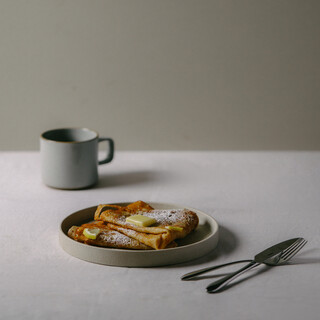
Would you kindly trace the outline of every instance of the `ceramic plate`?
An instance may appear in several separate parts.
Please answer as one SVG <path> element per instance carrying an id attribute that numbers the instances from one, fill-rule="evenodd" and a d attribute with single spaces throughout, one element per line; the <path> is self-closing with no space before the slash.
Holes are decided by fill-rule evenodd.
<path id="1" fill-rule="evenodd" d="M 219 229 L 218 223 L 210 216 L 198 210 L 189 207 L 178 205 L 162 203 L 157 203 L 147 202 L 156 209 L 176 209 L 185 208 L 194 211 L 199 216 L 199 224 L 196 230 L 183 239 L 177 239 L 178 247 L 159 250 L 134 250 L 107 248 L 91 246 L 75 241 L 67 236 L 68 229 L 74 225 L 80 226 L 82 224 L 93 220 L 95 210 L 96 206 L 83 209 L 73 213 L 68 216 L 62 221 L 60 231 L 59 238 L 60 244 L 65 251 L 73 256 L 86 261 L 113 266 L 132 267 L 151 267 L 169 265 L 186 262 L 203 256 L 211 251 L 217 246 Z M 125 206 L 130 203 L 116 203 L 116 205 Z"/>

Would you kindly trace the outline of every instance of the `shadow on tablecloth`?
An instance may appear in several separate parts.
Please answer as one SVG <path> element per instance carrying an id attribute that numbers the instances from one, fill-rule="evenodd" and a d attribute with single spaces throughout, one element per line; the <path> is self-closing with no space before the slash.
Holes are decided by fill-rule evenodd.
<path id="1" fill-rule="evenodd" d="M 183 263 L 164 267 L 167 268 L 176 268 L 188 266 L 195 266 L 204 264 L 208 262 L 213 262 L 219 257 L 227 255 L 231 253 L 236 249 L 239 244 L 239 240 L 234 233 L 225 227 L 219 224 L 219 241 L 217 247 L 208 254 L 198 259 Z"/>
<path id="2" fill-rule="evenodd" d="M 99 182 L 92 188 L 108 188 L 126 186 L 144 184 L 151 183 L 156 181 L 157 183 L 167 181 L 173 177 L 165 172 L 159 171 L 159 172 L 152 170 L 153 171 L 143 170 L 139 171 L 131 171 L 114 173 L 104 174 L 99 174 Z"/>

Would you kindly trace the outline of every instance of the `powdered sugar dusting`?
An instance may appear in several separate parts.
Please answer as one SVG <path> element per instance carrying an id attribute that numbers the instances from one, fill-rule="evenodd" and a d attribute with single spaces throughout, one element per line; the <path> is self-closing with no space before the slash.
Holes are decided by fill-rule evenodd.
<path id="1" fill-rule="evenodd" d="M 192 221 L 193 217 L 193 216 L 189 214 L 189 211 L 185 209 L 169 209 L 167 210 L 154 210 L 147 212 L 139 212 L 139 214 L 153 218 L 157 221 L 157 226 L 162 226 L 175 225 L 180 223 L 184 224 L 188 224 Z"/>
<path id="2" fill-rule="evenodd" d="M 99 237 L 103 240 L 107 242 L 115 247 L 127 247 L 140 245 L 139 241 L 138 241 L 127 236 L 117 231 L 113 230 L 109 230 L 106 232 L 107 231 L 102 231 L 99 235 Z"/>

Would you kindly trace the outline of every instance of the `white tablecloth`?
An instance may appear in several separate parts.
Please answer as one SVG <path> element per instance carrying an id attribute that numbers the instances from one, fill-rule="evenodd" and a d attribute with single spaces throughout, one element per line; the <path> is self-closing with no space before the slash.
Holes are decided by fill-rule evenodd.
<path id="1" fill-rule="evenodd" d="M 42 184 L 40 174 L 40 156 L 38 152 L 1 152 L 0 157 L 1 250 L 0 261 L 0 319 L 232 319 L 320 319 L 320 152 L 118 152 L 112 164 L 100 166 L 100 182 L 95 188 L 77 191 L 65 191 L 48 188 Z M 62 250 L 58 241 L 58 232 L 61 221 L 72 212 L 101 203 L 123 202 L 136 200 L 175 203 L 199 209 L 214 217 L 220 225 L 220 241 L 217 248 L 205 257 L 180 265 L 152 268 L 136 268 L 114 267 L 89 263 L 73 257 Z M 305 237 L 309 242 L 289 265 L 272 268 L 262 266 L 242 277 L 236 284 L 217 294 L 208 294 L 205 289 L 208 284 L 216 279 L 215 275 L 235 270 L 239 265 L 205 275 L 198 281 L 181 281 L 179 276 L 196 269 L 233 260 L 250 258 L 267 247 L 283 240 L 299 236 Z"/>

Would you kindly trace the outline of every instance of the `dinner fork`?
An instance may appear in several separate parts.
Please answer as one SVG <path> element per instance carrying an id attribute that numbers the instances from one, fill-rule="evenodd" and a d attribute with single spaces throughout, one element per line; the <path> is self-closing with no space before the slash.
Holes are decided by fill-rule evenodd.
<path id="1" fill-rule="evenodd" d="M 240 260 L 226 263 L 218 265 L 212 266 L 194 271 L 186 274 L 181 277 L 181 280 L 189 280 L 197 276 L 208 272 L 214 270 L 231 265 L 241 263 L 250 262 L 254 261 L 251 259 L 249 259 L 244 260 Z M 300 249 L 308 242 L 302 238 L 297 238 L 297 239 L 292 245 L 282 252 L 282 254 L 284 254 L 288 251 L 288 256 L 286 260 L 280 261 L 279 259 L 279 262 L 275 264 L 272 261 L 268 263 L 267 264 L 271 266 L 277 265 L 285 262 L 290 259 L 293 255 L 289 255 L 289 253 L 292 253 L 294 248 L 298 247 L 300 251 Z"/>
<path id="2" fill-rule="evenodd" d="M 207 293 L 213 293 L 218 291 L 224 287 L 230 282 L 242 274 L 246 271 L 251 269 L 263 263 L 271 266 L 275 266 L 286 262 L 299 252 L 302 248 L 307 242 L 304 238 L 299 238 L 290 246 L 286 249 L 283 250 L 279 253 L 266 259 L 263 261 L 258 261 L 261 259 L 257 259 L 259 255 L 258 253 L 254 260 L 244 267 L 230 275 L 228 275 L 223 278 L 216 281 L 212 283 L 207 286 Z"/>

